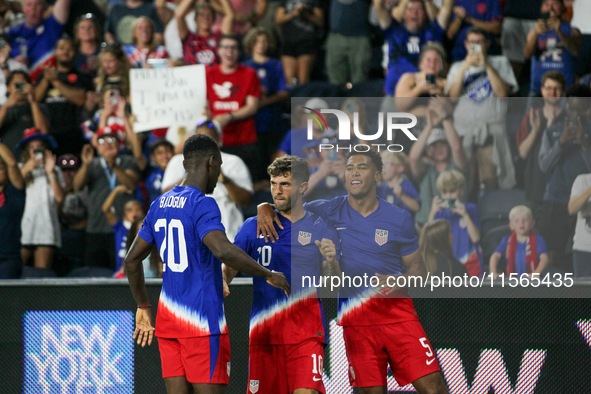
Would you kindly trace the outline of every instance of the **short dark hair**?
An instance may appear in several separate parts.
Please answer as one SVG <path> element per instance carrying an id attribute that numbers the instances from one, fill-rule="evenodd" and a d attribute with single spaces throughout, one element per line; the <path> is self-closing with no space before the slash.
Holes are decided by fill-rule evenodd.
<path id="1" fill-rule="evenodd" d="M 153 154 L 156 149 L 161 146 L 164 146 L 168 148 L 172 151 L 174 152 L 174 147 L 172 143 L 167 140 L 163 138 L 162 139 L 158 139 L 152 142 L 149 146 L 149 154 Z"/>
<path id="2" fill-rule="evenodd" d="M 483 36 L 488 42 L 489 38 L 488 33 L 483 29 L 479 27 L 475 26 L 472 26 L 468 31 L 466 35 L 466 39 L 467 41 L 467 37 L 471 34 L 475 34 Z"/>
<path id="3" fill-rule="evenodd" d="M 557 70 L 550 70 L 544 74 L 541 80 L 541 86 L 544 86 L 545 82 L 549 79 L 557 82 L 561 85 L 563 90 L 565 88 L 566 84 L 565 78 L 563 73 Z"/>
<path id="4" fill-rule="evenodd" d="M 22 70 L 13 70 L 15 71 L 11 71 L 8 76 L 6 81 L 6 85 L 10 85 L 10 84 L 16 75 L 22 75 L 28 84 L 31 80 L 29 75 L 26 71 Z"/>
<path id="5" fill-rule="evenodd" d="M 303 159 L 299 157 L 290 155 L 283 155 L 273 161 L 273 162 L 267 169 L 268 174 L 272 177 L 283 175 L 285 177 L 288 173 L 292 175 L 292 179 L 296 179 L 302 183 L 308 181 L 310 177 L 310 172 L 308 163 Z"/>
<path id="6" fill-rule="evenodd" d="M 226 33 L 228 34 L 223 34 L 219 40 L 219 44 L 221 44 L 222 41 L 226 39 L 233 40 L 236 42 L 240 50 L 242 50 L 241 46 L 241 42 L 238 36 L 238 35 L 231 33 Z"/>
<path id="7" fill-rule="evenodd" d="M 217 153 L 219 154 L 219 149 L 217 144 L 215 140 L 211 137 L 207 135 L 203 134 L 194 134 L 186 140 L 183 149 L 184 160 L 188 160 L 195 159 L 200 163 L 202 160 L 207 159 Z"/>
<path id="8" fill-rule="evenodd" d="M 346 156 L 345 160 L 346 162 L 352 157 L 358 155 L 362 155 L 370 158 L 370 159 L 376 167 L 377 171 L 382 172 L 383 168 L 383 164 L 381 156 L 377 151 L 371 149 L 365 152 L 358 152 L 353 150 L 349 152 Z"/>
<path id="9" fill-rule="evenodd" d="M 574 84 L 573 84 L 566 90 L 565 95 L 567 97 L 591 97 L 591 89 L 588 85 Z"/>

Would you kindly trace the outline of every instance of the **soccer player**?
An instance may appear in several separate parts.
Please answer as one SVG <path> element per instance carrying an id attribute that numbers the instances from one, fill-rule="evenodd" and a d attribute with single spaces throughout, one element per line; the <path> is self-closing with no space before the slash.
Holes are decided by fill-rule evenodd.
<path id="1" fill-rule="evenodd" d="M 151 344 L 154 333 L 150 304 L 144 281 L 142 262 L 152 249 L 152 244 L 156 244 L 163 261 L 163 283 L 159 301 L 156 326 L 163 374 L 168 393 L 189 394 L 192 385 L 197 394 L 222 394 L 226 392 L 230 371 L 230 354 L 228 334 L 223 306 L 223 280 L 220 260 L 232 268 L 265 279 L 269 284 L 280 288 L 289 296 L 289 285 L 284 275 L 270 270 L 258 264 L 243 251 L 228 241 L 221 223 L 220 212 L 214 199 L 205 195 L 213 192 L 220 174 L 221 154 L 214 139 L 205 135 L 193 135 L 185 142 L 183 150 L 186 174 L 181 186 L 177 186 L 154 201 L 125 260 L 126 271 L 133 295 L 138 305 L 134 338 L 143 346 Z"/>
<path id="2" fill-rule="evenodd" d="M 341 267 L 344 275 L 351 276 L 375 275 L 381 280 L 376 288 L 357 288 L 353 286 L 343 286 L 339 294 L 338 324 L 342 326 L 349 366 L 349 378 L 353 387 L 359 387 L 362 394 L 387 394 L 387 364 L 389 363 L 395 378 L 401 386 L 412 383 L 419 393 L 449 393 L 440 374 L 435 354 L 418 319 L 412 300 L 406 296 L 405 288 L 379 289 L 389 277 L 391 286 L 396 276 L 426 276 L 426 271 L 419 248 L 412 219 L 409 213 L 398 208 L 377 197 L 376 186 L 380 179 L 382 164 L 380 154 L 374 151 L 354 152 L 347 154 L 345 178 L 348 195 L 335 198 L 329 201 L 317 201 L 303 205 L 306 210 L 318 214 L 335 226 L 340 238 L 342 249 Z M 259 210 L 261 230 L 265 238 L 270 234 L 274 241 L 277 237 L 274 228 L 267 224 L 274 221 L 270 207 L 263 205 Z"/>
<path id="3" fill-rule="evenodd" d="M 292 285 L 292 295 L 288 300 L 284 293 L 270 286 L 258 278 L 254 278 L 254 296 L 250 322 L 249 365 L 249 393 L 298 394 L 316 394 L 326 392 L 322 383 L 323 350 L 326 342 L 322 305 L 311 278 L 320 279 L 321 270 L 325 276 L 340 275 L 337 246 L 338 238 L 335 230 L 318 216 L 304 210 L 302 201 L 310 175 L 307 162 L 299 157 L 284 155 L 273 162 L 267 169 L 271 179 L 271 192 L 283 230 L 278 230 L 279 240 L 271 245 L 256 236 L 257 218 L 249 218 L 239 230 L 234 243 L 248 253 L 262 265 L 285 273 Z M 230 282 L 237 272 L 228 267 L 224 267 L 225 280 Z"/>

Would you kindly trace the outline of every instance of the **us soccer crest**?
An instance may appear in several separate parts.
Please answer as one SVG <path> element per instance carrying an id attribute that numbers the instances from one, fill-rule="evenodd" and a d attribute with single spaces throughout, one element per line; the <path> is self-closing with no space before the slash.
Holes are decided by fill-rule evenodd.
<path id="1" fill-rule="evenodd" d="M 387 242 L 388 238 L 388 231 L 386 230 L 376 229 L 375 238 L 376 243 L 381 246 L 385 244 Z"/>
<path id="2" fill-rule="evenodd" d="M 259 380 L 250 380 L 249 389 L 249 391 L 253 394 L 257 393 L 259 390 Z"/>
<path id="3" fill-rule="evenodd" d="M 311 240 L 311 233 L 306 232 L 302 231 L 299 231 L 298 240 L 300 244 L 305 245 L 309 244 Z"/>

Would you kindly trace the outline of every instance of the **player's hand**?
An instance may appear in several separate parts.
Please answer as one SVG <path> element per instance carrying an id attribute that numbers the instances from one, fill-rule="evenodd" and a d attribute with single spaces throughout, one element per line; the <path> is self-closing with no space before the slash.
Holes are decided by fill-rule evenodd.
<path id="1" fill-rule="evenodd" d="M 323 257 L 324 257 L 328 264 L 336 264 L 336 247 L 334 243 L 329 239 L 324 238 L 320 241 L 316 240 L 315 243 Z"/>
<path id="2" fill-rule="evenodd" d="M 135 331 L 133 337 L 134 340 L 137 340 L 137 344 L 143 347 L 147 344 L 147 345 L 151 345 L 154 335 L 155 327 L 154 329 L 153 321 L 150 308 L 138 308 L 136 312 L 136 326 Z"/>
<path id="3" fill-rule="evenodd" d="M 275 212 L 271 204 L 266 203 L 262 203 L 257 206 L 257 239 L 261 234 L 267 243 L 270 239 L 272 243 L 280 239 L 274 225 L 275 222 L 282 231 L 283 227 L 278 216 Z"/>
<path id="4" fill-rule="evenodd" d="M 280 272 L 275 271 L 271 271 L 271 275 L 268 280 L 267 278 L 267 283 L 275 287 L 280 288 L 284 290 L 287 297 L 291 296 L 290 295 L 290 286 L 284 274 Z"/>
<path id="5" fill-rule="evenodd" d="M 230 295 L 229 287 L 226 281 L 227 280 L 223 280 L 223 297 L 228 297 L 226 296 Z"/>
<path id="6" fill-rule="evenodd" d="M 379 280 L 378 284 L 378 288 L 384 288 L 381 290 L 379 290 L 382 295 L 387 296 L 400 289 L 397 285 L 396 276 L 392 275 L 387 275 L 383 274 L 375 273 L 375 275 Z M 388 286 L 392 284 L 394 286 Z M 388 281 L 389 277 L 391 279 Z"/>

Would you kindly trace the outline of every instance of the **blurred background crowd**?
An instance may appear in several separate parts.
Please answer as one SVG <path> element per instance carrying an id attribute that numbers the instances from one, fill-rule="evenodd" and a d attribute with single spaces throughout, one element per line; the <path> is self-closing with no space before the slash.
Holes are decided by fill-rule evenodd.
<path id="1" fill-rule="evenodd" d="M 318 151 L 318 143 L 335 143 L 335 124 L 326 129 L 313 122 L 313 140 L 306 139 L 310 110 L 339 109 L 348 114 L 355 125 L 357 144 L 398 144 L 398 153 L 382 149 L 383 170 L 378 195 L 412 214 L 421 237 L 421 246 L 431 271 L 436 272 L 436 261 L 465 270 L 469 275 L 546 272 L 574 273 L 578 277 L 591 276 L 591 5 L 587 0 L 95 0 L 0 0 L 0 278 L 63 276 L 124 276 L 122 261 L 152 201 L 183 179 L 182 144 L 192 133 L 207 133 L 218 141 L 223 153 L 222 173 L 214 194 L 231 241 L 245 218 L 256 214 L 256 204 L 271 200 L 266 167 L 283 153 L 306 157 L 313 172 L 305 200 L 346 195 L 344 152 Z M 134 133 L 129 69 L 175 67 L 206 64 L 207 119 L 192 127 L 173 127 Z M 370 138 L 378 128 L 377 112 L 408 112 L 416 115 L 415 142 L 400 132 L 390 141 Z M 163 274 L 157 251 L 145 261 L 145 275 L 155 278 Z"/>

